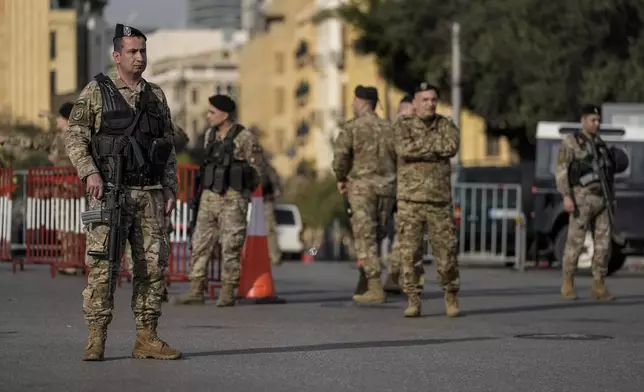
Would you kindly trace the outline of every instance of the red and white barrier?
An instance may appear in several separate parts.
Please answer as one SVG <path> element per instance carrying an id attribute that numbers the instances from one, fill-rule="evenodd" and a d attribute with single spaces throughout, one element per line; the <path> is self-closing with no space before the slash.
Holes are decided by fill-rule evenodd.
<path id="1" fill-rule="evenodd" d="M 9 168 L 2 168 L 0 171 L 0 261 L 11 261 L 11 245 L 12 223 L 12 194 L 15 189 L 15 185 L 13 183 L 13 170 Z"/>

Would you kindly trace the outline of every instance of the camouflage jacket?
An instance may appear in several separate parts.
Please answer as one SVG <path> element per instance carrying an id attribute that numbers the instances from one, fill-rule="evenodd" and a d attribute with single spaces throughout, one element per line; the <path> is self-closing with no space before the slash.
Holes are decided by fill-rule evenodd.
<path id="1" fill-rule="evenodd" d="M 23 157 L 31 152 L 37 151 L 47 153 L 51 162 L 58 166 L 71 166 L 71 163 L 66 152 L 61 132 L 52 133 L 42 131 L 35 138 L 28 135 L 16 132 L 6 136 L 0 134 L 0 145 L 1 149 L 0 156 L 2 156 L 6 166 L 10 166 L 16 158 Z"/>
<path id="2" fill-rule="evenodd" d="M 394 125 L 394 130 L 396 151 L 399 157 L 397 199 L 418 202 L 445 203 L 451 202 L 452 195 L 450 158 L 456 155 L 459 149 L 459 131 L 450 119 L 440 115 L 436 115 L 431 119 L 423 120 L 415 116 L 402 116 L 397 119 Z"/>
<path id="3" fill-rule="evenodd" d="M 396 187 L 396 153 L 394 147 L 394 139 L 391 125 L 387 120 L 381 119 L 373 112 L 368 112 L 360 116 L 348 121 L 342 125 L 333 147 L 334 155 L 332 166 L 338 181 L 348 181 L 348 186 L 350 190 L 369 193 L 373 193 L 384 196 L 394 196 Z"/>
<path id="4" fill-rule="evenodd" d="M 91 174 L 99 172 L 90 153 L 89 146 L 92 135 L 100 130 L 102 106 L 101 92 L 97 82 L 93 80 L 83 89 L 72 110 L 68 127 L 64 134 L 65 143 L 71 162 L 77 170 L 79 177 L 83 180 Z M 134 88 L 129 87 L 114 71 L 108 75 L 130 106 L 135 109 L 141 92 L 147 83 L 150 87 L 153 93 L 157 96 L 160 107 L 160 112 L 166 116 L 166 127 L 164 131 L 165 137 L 174 143 L 174 127 L 171 120 L 171 116 L 165 95 L 158 85 L 143 80 Z M 158 189 L 162 187 L 167 195 L 168 191 L 176 198 L 178 187 L 175 150 L 173 149 L 166 165 L 161 185 L 143 187 L 138 189 Z"/>
<path id="5" fill-rule="evenodd" d="M 587 158 L 590 153 L 587 149 L 585 145 L 580 145 L 577 141 L 575 135 L 566 135 L 563 139 L 561 143 L 557 159 L 555 174 L 556 184 L 558 192 L 563 196 L 570 195 L 571 191 L 570 187 L 568 174 L 570 165 L 574 160 L 583 160 Z M 601 185 L 597 182 L 588 185 L 583 191 L 597 194 L 601 194 Z M 601 142 L 600 136 L 595 136 L 596 144 Z M 575 190 L 581 190 L 582 186 L 575 186 Z M 581 199 L 577 202 L 584 202 Z"/>
<path id="6" fill-rule="evenodd" d="M 246 161 L 255 169 L 260 179 L 264 178 L 266 174 L 264 156 L 263 151 L 255 134 L 247 129 L 244 128 L 237 136 L 234 141 L 234 148 L 233 155 L 234 159 Z M 211 138 L 212 128 L 208 128 L 206 131 L 204 141 L 205 141 L 204 146 L 207 151 Z M 222 140 L 221 133 L 217 132 L 212 140 Z M 233 127 L 242 125 L 239 124 L 234 124 Z"/>

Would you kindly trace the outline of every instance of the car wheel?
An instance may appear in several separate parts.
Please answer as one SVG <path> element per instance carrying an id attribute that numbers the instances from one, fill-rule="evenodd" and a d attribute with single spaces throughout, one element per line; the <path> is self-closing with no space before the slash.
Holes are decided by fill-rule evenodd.
<path id="1" fill-rule="evenodd" d="M 609 276 L 622 268 L 625 263 L 626 259 L 626 255 L 622 253 L 622 248 L 617 246 L 613 242 L 613 251 L 611 252 L 611 256 L 607 268 L 607 275 Z"/>
<path id="2" fill-rule="evenodd" d="M 590 271 L 592 263 L 592 257 L 594 253 L 594 242 L 591 233 L 587 231 L 582 252 L 578 260 L 578 271 L 583 273 L 584 272 Z M 565 225 L 559 232 L 556 237 L 554 247 L 554 255 L 556 261 L 560 262 L 560 263 L 563 268 L 563 258 L 565 250 L 568 233 L 568 225 Z"/>

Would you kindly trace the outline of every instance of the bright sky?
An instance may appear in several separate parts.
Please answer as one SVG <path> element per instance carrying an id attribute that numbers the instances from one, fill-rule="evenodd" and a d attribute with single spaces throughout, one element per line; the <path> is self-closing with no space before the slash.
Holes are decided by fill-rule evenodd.
<path id="1" fill-rule="evenodd" d="M 187 5 L 187 0 L 110 0 L 105 9 L 105 17 L 108 23 L 114 25 L 118 23 L 128 24 L 134 27 L 138 27 L 147 28 L 151 27 L 166 28 L 175 28 L 184 27 L 186 23 Z"/>

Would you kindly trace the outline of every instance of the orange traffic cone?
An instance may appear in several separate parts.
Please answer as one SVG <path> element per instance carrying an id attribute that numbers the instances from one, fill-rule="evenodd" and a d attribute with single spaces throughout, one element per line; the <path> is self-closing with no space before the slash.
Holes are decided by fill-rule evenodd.
<path id="1" fill-rule="evenodd" d="M 259 304 L 268 304 L 285 303 L 285 300 L 276 296 L 271 271 L 271 264 L 268 249 L 268 243 L 261 184 L 255 191 L 252 196 L 251 209 L 251 215 L 241 259 L 241 276 L 237 292 L 240 303 L 248 302 Z"/>
<path id="2" fill-rule="evenodd" d="M 304 264 L 314 263 L 314 258 L 312 254 L 307 252 L 303 252 L 301 258 L 301 262 Z"/>

